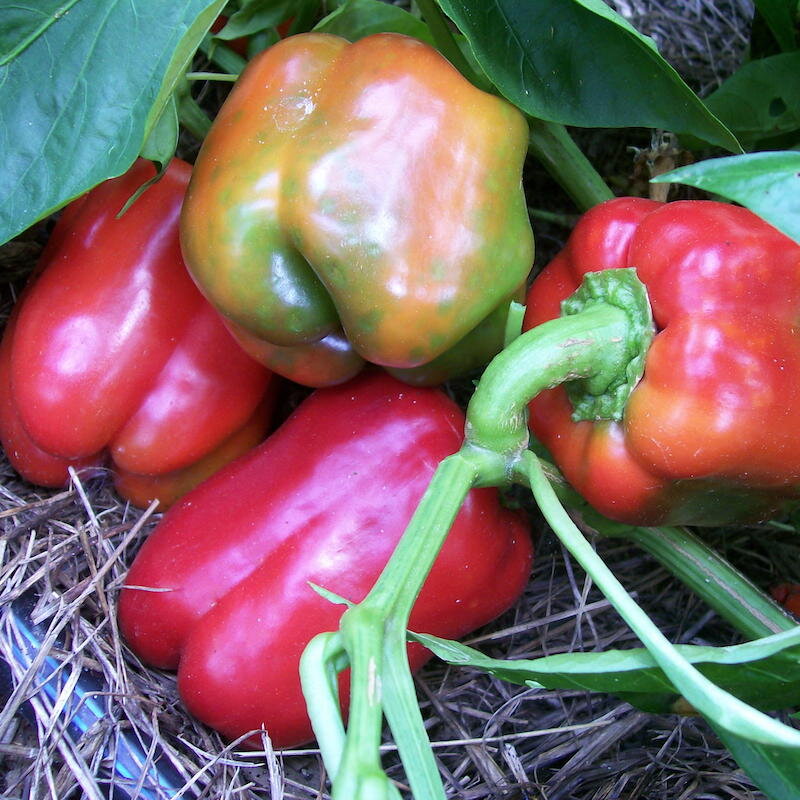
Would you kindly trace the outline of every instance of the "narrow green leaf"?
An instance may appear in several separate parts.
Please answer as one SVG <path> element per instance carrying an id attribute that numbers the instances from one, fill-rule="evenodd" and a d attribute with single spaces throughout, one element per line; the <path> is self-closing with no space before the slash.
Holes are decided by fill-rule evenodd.
<path id="1" fill-rule="evenodd" d="M 782 232 L 800 243 L 800 151 L 775 151 L 758 153 L 707 160 L 663 174 L 651 180 L 658 183 L 667 182 L 684 183 L 713 193 L 741 204 L 753 211 Z"/>
<path id="2" fill-rule="evenodd" d="M 482 68 L 509 100 L 534 117 L 564 124 L 586 127 L 616 127 L 639 126 L 659 128 L 689 134 L 737 153 L 742 149 L 734 136 L 711 113 L 658 52 L 652 40 L 640 34 L 600 0 L 439 0 L 441 6 L 467 37 Z"/>
<path id="3" fill-rule="evenodd" d="M 132 164 L 168 101 L 200 39 L 222 7 L 225 0 L 110 0 L 103 3 L 81 0 L 0 71 L 0 149 L 4 159 L 0 195 L 0 244 L 107 178 L 121 174 Z"/>
<path id="4" fill-rule="evenodd" d="M 778 43 L 782 51 L 787 52 L 796 48 L 796 42 L 795 25 L 798 12 L 797 0 L 756 0 L 755 5 Z"/>
<path id="5" fill-rule="evenodd" d="M 141 151 L 141 156 L 155 163 L 160 174 L 166 168 L 170 160 L 174 157 L 177 145 L 179 132 L 177 103 L 174 93 L 167 103 L 145 142 Z"/>
<path id="6" fill-rule="evenodd" d="M 751 741 L 745 736 L 723 730 L 712 724 L 716 733 L 728 749 L 736 761 L 770 800 L 797 800 L 800 796 L 800 755 L 795 747 L 787 747 L 767 746 Z"/>
<path id="7" fill-rule="evenodd" d="M 338 605 L 345 605 L 349 607 L 354 606 L 353 602 L 323 587 L 318 585 L 313 582 L 309 581 L 308 584 L 316 593 L 333 604 Z"/>
<path id="8" fill-rule="evenodd" d="M 748 149 L 761 139 L 800 130 L 800 51 L 768 57 L 745 64 L 706 99 L 706 104 L 716 116 L 726 124 Z"/>
<path id="9" fill-rule="evenodd" d="M 141 153 L 142 157 L 153 162 L 157 173 L 143 183 L 124 204 L 117 217 L 123 216 L 142 194 L 151 186 L 161 178 L 175 154 L 179 135 L 178 114 L 178 103 L 174 94 L 168 102 L 144 144 Z"/>
<path id="10" fill-rule="evenodd" d="M 177 44 L 174 48 L 163 77 L 159 91 L 154 102 L 151 106 L 145 121 L 145 141 L 153 129 L 167 104 L 178 89 L 200 44 L 205 37 L 210 27 L 224 6 L 224 0 L 216 0 L 201 11 L 198 5 L 198 12 L 194 17 L 186 16 L 187 28 L 181 37 L 177 39 Z M 197 3 L 197 0 L 185 0 L 188 6 L 190 1 Z"/>
<path id="11" fill-rule="evenodd" d="M 426 24 L 405 10 L 378 0 L 349 0 L 328 15 L 315 26 L 314 30 L 338 35 L 351 41 L 355 41 L 371 34 L 381 32 L 394 32 L 411 36 L 433 45 L 433 39 Z"/>
<path id="12" fill-rule="evenodd" d="M 412 638 L 427 647 L 440 658 L 449 663 L 476 667 L 511 683 L 551 689 L 578 689 L 615 694 L 649 711 L 668 711 L 679 693 L 646 649 L 616 650 L 601 652 L 560 654 L 531 660 L 508 661 L 490 658 L 460 643 L 422 634 L 410 634 Z M 784 708 L 800 701 L 800 626 L 792 630 L 740 645 L 719 648 L 678 645 L 676 650 L 721 688 L 762 709 Z"/>
<path id="13" fill-rule="evenodd" d="M 26 4 L 17 0 L 3 0 L 0 4 L 0 18 L 2 22 L 0 29 L 0 67 L 17 56 L 27 47 L 63 16 L 79 0 L 37 0 L 35 5 L 31 2 Z"/>

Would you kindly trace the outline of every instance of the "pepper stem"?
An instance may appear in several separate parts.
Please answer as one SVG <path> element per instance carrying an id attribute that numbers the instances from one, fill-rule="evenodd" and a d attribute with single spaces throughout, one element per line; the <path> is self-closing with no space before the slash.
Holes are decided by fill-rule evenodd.
<path id="1" fill-rule="evenodd" d="M 526 422 L 527 403 L 541 391 L 568 382 L 572 385 L 573 400 L 580 418 L 607 419 L 620 417 L 630 393 L 641 376 L 645 354 L 653 335 L 653 323 L 645 289 L 632 268 L 588 273 L 582 286 L 564 305 L 565 316 L 542 324 L 518 337 L 488 365 L 470 403 L 467 414 L 466 445 L 495 453 L 504 458 L 506 474 L 528 446 L 529 435 Z"/>
<path id="2" fill-rule="evenodd" d="M 397 796 L 397 791 L 382 771 L 379 758 L 380 733 L 385 709 L 414 795 L 419 800 L 444 800 L 444 793 L 420 712 L 406 657 L 406 630 L 411 609 L 466 496 L 483 470 L 481 454 L 459 452 L 441 462 L 388 564 L 365 600 L 344 612 L 336 641 L 314 638 L 304 654 L 302 663 L 303 689 L 309 706 L 314 706 L 310 717 L 327 767 L 333 778 L 333 797 L 342 800 L 370 800 Z M 341 725 L 329 672 L 335 661 L 341 670 L 345 653 L 351 667 L 351 702 L 347 734 L 342 743 Z"/>
<path id="3" fill-rule="evenodd" d="M 614 194 L 598 172 L 573 140 L 564 125 L 535 118 L 528 117 L 530 131 L 529 140 L 529 152 L 540 161 L 547 171 L 559 184 L 571 198 L 581 213 L 600 203 L 613 198 Z"/>
<path id="4" fill-rule="evenodd" d="M 564 317 L 514 340 L 496 368 L 487 370 L 469 410 L 466 442 L 459 452 L 442 461 L 393 554 L 372 590 L 363 601 L 344 612 L 337 635 L 313 640 L 302 660 L 303 687 L 326 765 L 333 778 L 333 797 L 341 800 L 393 797 L 396 791 L 380 768 L 379 749 L 384 709 L 416 800 L 443 800 L 444 794 L 416 698 L 406 656 L 406 632 L 412 607 L 470 488 L 480 485 L 496 485 L 506 481 L 528 443 L 524 406 L 532 394 L 566 380 L 584 379 L 591 391 L 602 394 L 631 379 L 630 363 L 641 357 L 642 342 L 648 341 L 649 309 L 642 286 L 638 305 L 618 299 L 638 283 L 633 270 L 608 270 L 600 280 L 607 288 L 580 292 Z M 351 665 L 351 703 L 348 730 L 343 739 L 331 669 L 341 669 L 346 660 Z"/>

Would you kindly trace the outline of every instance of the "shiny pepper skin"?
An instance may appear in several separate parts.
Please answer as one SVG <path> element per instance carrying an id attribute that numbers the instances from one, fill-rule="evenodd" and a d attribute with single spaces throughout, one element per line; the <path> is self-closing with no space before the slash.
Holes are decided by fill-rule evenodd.
<path id="1" fill-rule="evenodd" d="M 407 382 L 434 383 L 485 363 L 501 347 L 508 302 L 525 283 L 533 257 L 533 240 L 520 178 L 529 136 L 525 119 L 512 105 L 471 85 L 432 47 L 398 34 L 375 34 L 353 44 L 327 33 L 293 35 L 251 60 L 221 110 L 198 156 L 181 222 L 182 244 L 187 265 L 204 293 L 223 314 L 248 351 L 271 368 L 296 381 L 314 386 L 336 384 L 359 372 L 365 360 L 388 367 Z"/>
<path id="2" fill-rule="evenodd" d="M 62 213 L 35 272 L 13 312 L 0 345 L 0 439 L 13 466 L 27 480 L 45 486 L 62 486 L 69 480 L 68 467 L 87 468 L 109 464 L 121 494 L 142 506 L 157 498 L 163 506 L 228 461 L 262 440 L 267 430 L 274 376 L 244 353 L 194 285 L 181 259 L 178 229 L 179 214 L 191 170 L 188 164 L 174 160 L 162 179 L 148 189 L 119 220 L 115 217 L 137 188 L 155 173 L 150 163 L 140 159 L 125 176 L 105 182 L 67 207 Z"/>
<path id="3" fill-rule="evenodd" d="M 231 739 L 264 727 L 276 747 L 294 746 L 313 738 L 297 673 L 302 649 L 315 634 L 336 629 L 344 608 L 318 595 L 309 581 L 355 603 L 362 600 L 387 562 L 441 459 L 460 449 L 465 419 L 459 408 L 439 389 L 410 387 L 377 370 L 366 372 L 344 385 L 315 391 L 265 443 L 216 474 L 173 507 L 153 531 L 132 564 L 118 603 L 121 633 L 142 660 L 157 667 L 178 670 L 178 688 L 190 712 Z M 494 618 L 513 603 L 527 582 L 532 556 L 528 527 L 522 515 L 500 507 L 495 489 L 472 489 L 416 602 L 411 618 L 411 629 L 456 638 Z M 412 668 L 419 667 L 429 654 L 417 644 L 409 647 Z"/>
<path id="4" fill-rule="evenodd" d="M 744 208 L 713 201 L 682 201 L 663 204 L 643 199 L 620 198 L 597 206 L 581 218 L 563 251 L 543 270 L 529 291 L 525 330 L 559 315 L 559 302 L 576 289 L 586 271 L 633 266 L 648 290 L 658 333 L 647 355 L 644 376 L 630 398 L 622 421 L 573 422 L 567 393 L 561 387 L 543 393 L 530 404 L 530 426 L 569 481 L 599 511 L 610 518 L 636 525 L 683 524 L 721 525 L 773 514 L 800 494 L 800 246 Z"/>

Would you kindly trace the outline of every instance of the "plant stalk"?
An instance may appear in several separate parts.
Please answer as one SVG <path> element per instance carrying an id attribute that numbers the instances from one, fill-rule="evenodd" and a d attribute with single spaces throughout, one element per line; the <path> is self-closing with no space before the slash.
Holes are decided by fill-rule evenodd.
<path id="1" fill-rule="evenodd" d="M 749 638 L 756 639 L 796 628 L 797 623 L 776 603 L 697 536 L 685 528 L 664 526 L 655 528 L 630 528 L 614 535 L 631 540 L 653 556 L 699 596 L 724 619 Z M 600 526 L 599 533 L 606 535 Z"/>
<path id="2" fill-rule="evenodd" d="M 530 131 L 529 144 L 529 152 L 539 160 L 548 172 L 562 187 L 573 201 L 581 214 L 599 203 L 613 198 L 614 194 L 588 159 L 575 143 L 563 125 L 531 117 L 528 117 Z"/>

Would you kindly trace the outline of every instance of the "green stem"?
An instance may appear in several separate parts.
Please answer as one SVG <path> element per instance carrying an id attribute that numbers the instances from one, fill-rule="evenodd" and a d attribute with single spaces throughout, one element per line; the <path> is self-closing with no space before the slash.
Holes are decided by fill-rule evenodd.
<path id="1" fill-rule="evenodd" d="M 240 74 L 246 65 L 246 60 L 239 55 L 233 50 L 217 41 L 210 34 L 205 36 L 201 43 L 199 48 L 209 59 L 226 73 L 233 74 Z"/>
<path id="2" fill-rule="evenodd" d="M 674 527 L 628 528 L 612 535 L 631 540 L 653 556 L 699 596 L 720 615 L 746 636 L 755 639 L 796 628 L 797 623 L 763 592 L 697 536 L 684 528 Z M 601 534 L 608 535 L 602 527 L 593 524 Z"/>
<path id="3" fill-rule="evenodd" d="M 639 638 L 685 699 L 700 713 L 724 730 L 767 746 L 783 746 L 800 747 L 800 732 L 790 728 L 765 715 L 721 689 L 705 677 L 680 654 L 645 613 L 632 599 L 574 524 L 558 500 L 535 455 L 527 450 L 515 467 L 514 476 L 521 482 L 529 485 L 539 507 L 548 523 L 564 545 Z"/>
<path id="4" fill-rule="evenodd" d="M 438 49 L 465 78 L 474 84 L 478 83 L 474 71 L 459 47 L 448 24 L 447 20 L 435 0 L 417 0 L 418 7 L 433 36 L 435 42 Z"/>
<path id="5" fill-rule="evenodd" d="M 226 82 L 235 82 L 239 76 L 238 74 L 233 74 L 213 72 L 187 72 L 185 76 L 187 80 L 193 81 L 208 80 Z"/>
<path id="6" fill-rule="evenodd" d="M 397 729 L 403 737 L 398 746 L 414 796 L 419 800 L 445 798 L 421 716 L 410 708 L 417 705 L 406 657 L 406 630 L 411 609 L 469 490 L 477 480 L 482 460 L 479 455 L 460 452 L 441 462 L 392 556 L 371 591 L 361 603 L 348 609 L 342 617 L 340 629 L 351 664 L 351 707 L 344 751 L 333 787 L 333 797 L 339 800 L 367 800 L 378 787 L 380 767 L 376 768 L 380 729 L 382 721 L 381 683 L 387 670 L 391 671 L 392 707 Z"/>
<path id="7" fill-rule="evenodd" d="M 467 441 L 476 446 L 512 458 L 518 456 L 527 446 L 529 436 L 526 421 L 526 408 L 529 400 L 543 390 L 560 384 L 569 379 L 590 377 L 606 369 L 614 370 L 627 351 L 628 318 L 624 311 L 612 305 L 599 305 L 572 316 L 552 320 L 520 335 L 490 363 L 484 373 L 468 407 Z"/>
<path id="8" fill-rule="evenodd" d="M 300 675 L 303 692 L 308 701 L 307 709 L 317 740 L 325 766 L 332 780 L 336 776 L 344 748 L 345 732 L 340 710 L 337 677 L 337 672 L 347 667 L 346 653 L 339 632 L 328 632 L 316 635 L 304 649 L 300 662 Z"/>
<path id="9" fill-rule="evenodd" d="M 512 300 L 509 305 L 509 311 L 506 319 L 506 323 L 504 335 L 504 347 L 507 347 L 513 341 L 521 335 L 525 312 L 525 306 Z"/>
<path id="10" fill-rule="evenodd" d="M 529 152 L 539 160 L 551 176 L 562 186 L 581 212 L 614 197 L 614 194 L 591 163 L 574 142 L 563 125 L 530 117 L 528 121 L 530 127 Z"/>
<path id="11" fill-rule="evenodd" d="M 643 373 L 645 357 L 654 334 L 652 315 L 646 290 L 633 269 L 611 269 L 586 274 L 579 289 L 562 302 L 562 316 L 544 323 L 522 334 L 493 359 L 486 369 L 468 406 L 465 444 L 491 453 L 505 463 L 506 474 L 527 447 L 529 436 L 526 422 L 527 404 L 543 390 L 565 383 L 574 407 L 573 419 L 621 419 L 630 394 Z"/>
<path id="12" fill-rule="evenodd" d="M 786 611 L 698 536 L 683 527 L 634 527 L 610 520 L 597 513 L 567 482 L 554 465 L 540 459 L 541 464 L 556 495 L 564 506 L 576 509 L 590 528 L 603 536 L 631 540 L 647 552 L 692 590 L 721 616 L 747 637 L 756 639 L 796 627 L 796 622 Z"/>
<path id="13" fill-rule="evenodd" d="M 385 613 L 393 613 L 400 616 L 409 614 L 431 567 L 468 492 L 485 468 L 479 455 L 462 451 L 446 458 L 441 462 L 393 554 L 374 586 L 361 605 L 373 606 Z"/>
<path id="14" fill-rule="evenodd" d="M 198 139 L 202 141 L 205 137 L 210 129 L 211 125 L 211 121 L 203 110 L 195 100 L 187 92 L 178 98 L 178 115 L 180 123 L 193 135 Z"/>
<path id="15" fill-rule="evenodd" d="M 548 222 L 571 230 L 575 226 L 580 216 L 576 214 L 566 214 L 535 208 L 528 206 L 528 214 L 530 218 Z"/>
<path id="16" fill-rule="evenodd" d="M 390 796 L 390 783 L 381 765 L 379 752 L 383 720 L 382 685 L 383 650 L 383 620 L 380 614 L 363 602 L 345 612 L 340 623 L 340 634 L 351 664 L 351 702 L 346 736 L 339 769 L 333 775 L 333 797 L 342 800 L 381 800 Z"/>

